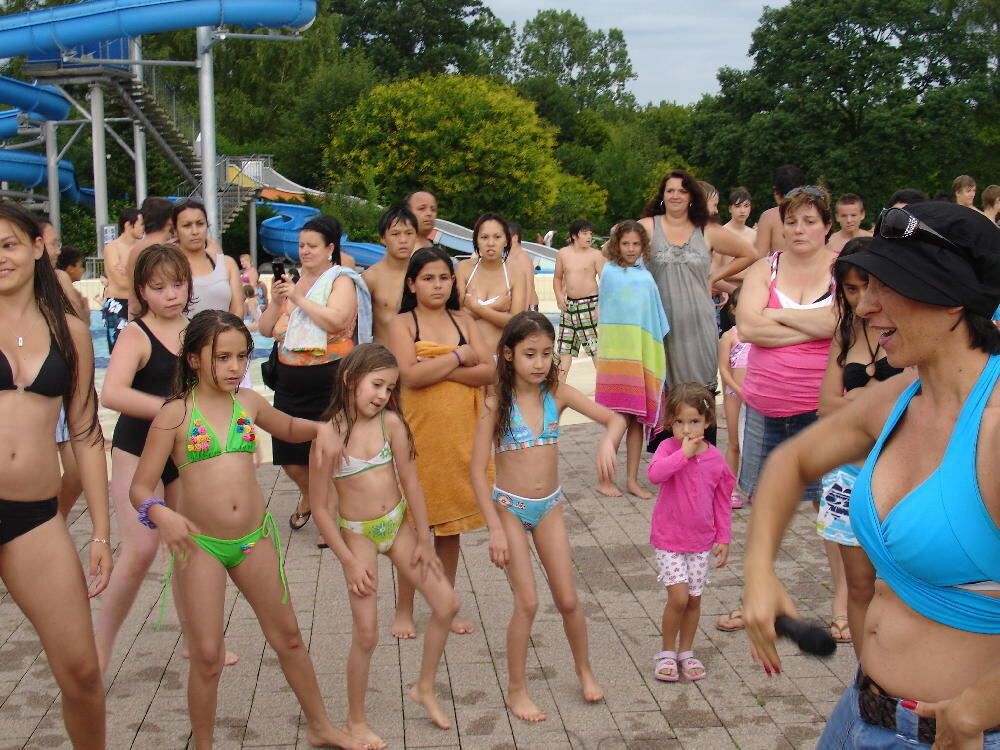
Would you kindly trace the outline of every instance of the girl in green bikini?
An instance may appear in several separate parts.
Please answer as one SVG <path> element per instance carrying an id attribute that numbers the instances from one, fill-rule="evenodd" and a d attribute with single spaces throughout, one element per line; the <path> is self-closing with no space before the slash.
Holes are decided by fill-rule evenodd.
<path id="1" fill-rule="evenodd" d="M 311 745 L 363 749 L 371 746 L 334 727 L 327 717 L 312 663 L 303 641 L 285 583 L 277 530 L 255 478 L 253 459 L 258 427 L 292 443 L 312 440 L 317 424 L 278 412 L 252 389 L 235 393 L 247 369 L 253 339 L 240 319 L 229 312 L 212 310 L 199 313 L 189 322 L 178 358 L 175 397 L 165 403 L 153 421 L 129 493 L 140 523 L 157 529 L 172 555 L 171 568 L 178 578 L 175 593 L 187 615 L 186 634 L 190 650 L 188 701 L 194 749 L 212 748 L 218 685 L 224 657 L 224 605 L 227 576 L 232 579 L 256 613 L 267 641 L 278 655 L 279 663 L 307 718 L 307 738 Z M 167 459 L 171 457 L 181 473 L 181 496 L 176 513 L 153 494 Z"/>
<path id="2" fill-rule="evenodd" d="M 377 615 L 377 553 L 385 553 L 396 567 L 426 599 L 433 613 L 424 638 L 420 675 L 408 696 L 423 707 L 436 725 L 445 730 L 451 726 L 434 693 L 434 679 L 459 602 L 435 552 L 425 502 L 416 473 L 413 437 L 398 405 L 399 368 L 395 357 L 383 346 L 369 343 L 357 346 L 341 361 L 330 404 L 313 442 L 310 460 L 310 487 L 321 488 L 312 505 L 314 519 L 328 545 L 341 562 L 347 585 L 353 617 L 352 643 L 347 665 L 348 713 L 347 729 L 355 738 L 381 749 L 387 746 L 368 726 L 365 710 L 370 661 L 378 640 Z M 413 526 L 406 522 L 407 508 L 412 515 Z"/>

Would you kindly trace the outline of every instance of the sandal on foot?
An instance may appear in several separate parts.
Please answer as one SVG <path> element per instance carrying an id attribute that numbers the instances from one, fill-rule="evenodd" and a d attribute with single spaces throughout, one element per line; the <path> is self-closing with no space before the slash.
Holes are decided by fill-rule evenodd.
<path id="1" fill-rule="evenodd" d="M 744 507 L 744 503 L 743 496 L 739 491 L 734 489 L 731 494 L 730 501 L 732 509 L 740 509 Z"/>
<path id="2" fill-rule="evenodd" d="M 681 673 L 688 681 L 698 681 L 704 679 L 707 675 L 705 668 L 702 662 L 694 657 L 694 651 L 685 651 L 678 655 Z M 701 671 L 697 674 L 692 674 L 697 670 Z"/>
<path id="3" fill-rule="evenodd" d="M 661 651 L 653 658 L 656 662 L 656 669 L 654 675 L 657 680 L 669 682 L 679 682 L 679 677 L 676 651 Z M 666 669 L 672 669 L 674 672 L 665 674 L 660 671 Z"/>
<path id="4" fill-rule="evenodd" d="M 308 522 L 311 516 L 311 511 L 300 512 L 296 509 L 291 515 L 289 519 L 289 525 L 292 531 L 297 531 L 304 527 Z"/>
<path id="5" fill-rule="evenodd" d="M 743 618 L 742 606 L 738 606 L 725 615 L 720 616 L 717 621 L 715 626 L 717 630 L 725 632 L 733 632 L 745 629 Z"/>
<path id="6" fill-rule="evenodd" d="M 830 625 L 830 633 L 836 643 L 841 644 L 848 644 L 852 643 L 852 637 L 848 623 L 848 618 L 843 615 L 832 617 Z"/>

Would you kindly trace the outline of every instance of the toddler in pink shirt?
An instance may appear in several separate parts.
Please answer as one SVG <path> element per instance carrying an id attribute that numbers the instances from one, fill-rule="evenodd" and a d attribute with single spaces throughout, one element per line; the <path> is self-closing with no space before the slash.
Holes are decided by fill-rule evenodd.
<path id="1" fill-rule="evenodd" d="M 715 567 L 724 566 L 728 556 L 732 510 L 729 496 L 737 482 L 722 453 L 704 439 L 705 429 L 714 423 L 714 394 L 701 384 L 683 383 L 673 387 L 668 395 L 666 407 L 667 419 L 674 436 L 660 443 L 648 467 L 648 479 L 659 486 L 651 521 L 650 543 L 655 549 L 659 579 L 667 587 L 667 599 L 662 618 L 663 650 L 656 655 L 656 680 L 678 682 L 680 674 L 692 682 L 706 677 L 705 667 L 694 655 L 692 646 L 700 615 L 701 595 L 707 580 L 710 556 L 715 558 Z"/>

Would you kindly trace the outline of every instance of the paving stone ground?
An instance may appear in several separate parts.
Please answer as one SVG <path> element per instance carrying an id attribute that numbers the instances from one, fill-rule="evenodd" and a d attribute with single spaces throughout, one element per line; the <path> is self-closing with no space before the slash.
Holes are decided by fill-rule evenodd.
<path id="1" fill-rule="evenodd" d="M 593 454 L 601 429 L 591 424 L 566 424 L 561 434 L 561 474 L 567 497 L 565 509 L 583 607 L 588 619 L 593 665 L 608 694 L 604 702 L 587 705 L 581 698 L 561 622 L 535 560 L 541 603 L 529 653 L 529 672 L 534 697 L 549 718 L 538 725 L 520 722 L 505 709 L 505 629 L 511 609 L 511 592 L 504 574 L 489 564 L 485 532 L 465 534 L 457 584 L 464 615 L 475 623 L 475 633 L 450 638 L 436 685 L 454 727 L 448 731 L 437 730 L 405 696 L 417 673 L 422 639 L 397 642 L 388 633 L 394 598 L 393 572 L 385 557 L 380 560 L 380 625 L 383 635 L 373 659 L 368 705 L 371 724 L 394 748 L 641 750 L 774 750 L 814 747 L 825 720 L 854 670 L 853 650 L 845 645 L 827 662 L 799 654 L 789 644 L 782 644 L 784 674 L 769 678 L 751 662 L 744 634 L 717 632 L 714 619 L 738 603 L 742 582 L 743 543 L 750 508 L 734 511 L 734 542 L 727 567 L 714 572 L 705 593 L 695 653 L 706 663 L 708 678 L 700 682 L 660 683 L 653 678 L 653 655 L 660 650 L 660 622 L 666 594 L 657 580 L 647 536 L 652 502 L 631 497 L 608 499 L 594 492 Z M 171 607 L 162 631 L 153 631 L 164 569 L 152 570 L 119 637 L 107 678 L 108 748 L 164 749 L 187 748 L 189 729 L 185 703 L 186 665 L 180 654 L 178 626 Z M 314 524 L 292 535 L 284 522 L 298 501 L 294 485 L 276 468 L 266 463 L 257 472 L 271 510 L 281 526 L 290 592 L 332 717 L 340 723 L 346 712 L 344 672 L 352 625 L 339 563 L 330 552 L 317 550 Z M 220 687 L 216 743 L 217 748 L 308 748 L 301 715 L 246 601 L 230 585 L 227 597 L 227 647 L 241 656 L 238 664 L 225 670 Z M 2 588 L 0 593 L 0 748 L 69 748 L 62 725 L 57 690 L 34 632 Z M 804 506 L 794 519 L 776 566 L 804 616 L 828 621 L 831 590 L 823 547 L 815 532 L 812 508 Z M 70 530 L 80 547 L 91 536 L 87 515 L 76 512 Z M 426 622 L 428 609 L 418 604 L 418 627 Z"/>

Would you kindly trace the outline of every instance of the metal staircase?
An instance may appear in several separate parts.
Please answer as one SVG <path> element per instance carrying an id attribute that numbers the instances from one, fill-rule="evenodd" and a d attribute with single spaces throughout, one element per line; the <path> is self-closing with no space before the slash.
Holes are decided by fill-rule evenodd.
<path id="1" fill-rule="evenodd" d="M 264 168 L 270 166 L 272 157 L 268 155 L 255 155 L 244 157 L 221 156 L 216 163 L 217 184 L 221 186 L 218 196 L 219 202 L 219 233 L 224 233 L 248 203 L 258 198 L 261 192 L 260 182 Z M 190 194 L 202 198 L 202 183 L 200 181 Z"/>

